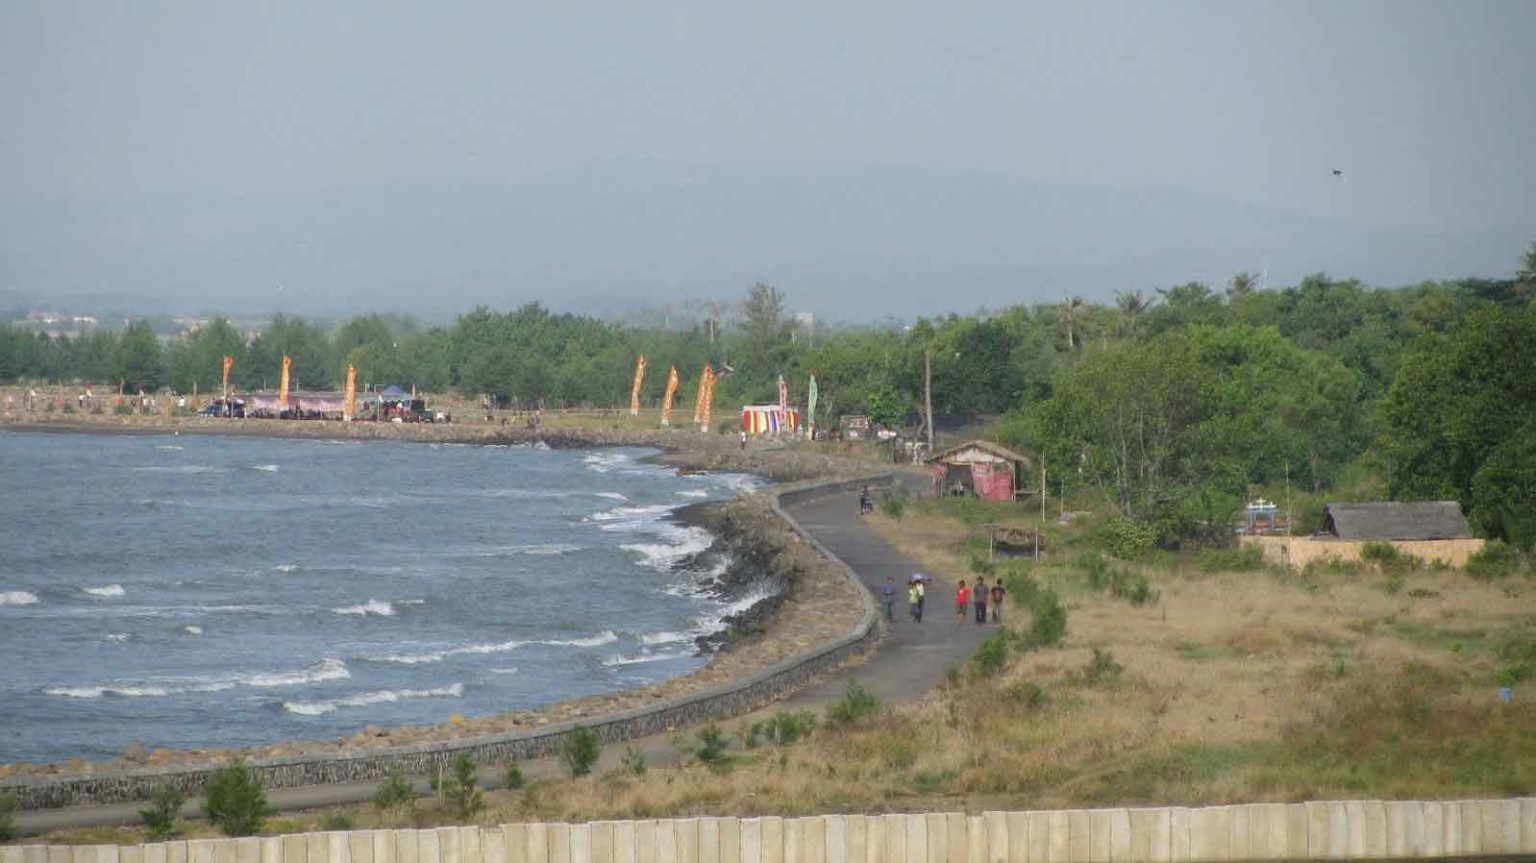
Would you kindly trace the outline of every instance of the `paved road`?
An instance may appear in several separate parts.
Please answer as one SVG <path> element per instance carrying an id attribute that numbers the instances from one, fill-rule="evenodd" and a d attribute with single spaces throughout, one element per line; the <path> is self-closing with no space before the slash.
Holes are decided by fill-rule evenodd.
<path id="1" fill-rule="evenodd" d="M 858 513 L 856 493 L 842 493 L 785 508 L 801 525 L 854 570 L 877 597 L 887 575 L 897 585 L 898 603 L 889 635 L 873 656 L 860 665 L 832 675 L 759 712 L 765 715 L 780 709 L 816 709 L 842 696 L 851 677 L 888 702 L 915 700 L 942 679 L 949 668 L 966 659 L 992 627 L 955 623 L 952 589 L 946 585 L 934 584 L 927 599 L 924 623 L 916 624 L 907 617 L 904 583 L 919 567 L 865 527 Z M 17 826 L 23 835 L 97 825 L 140 824 L 139 804 L 117 804 L 19 813 Z M 279 810 L 309 809 L 321 806 L 364 803 L 372 798 L 376 782 L 268 790 L 268 801 Z M 644 752 L 648 765 L 662 767 L 677 763 L 678 753 L 669 735 L 658 735 L 629 744 Z M 536 759 L 520 765 L 527 778 L 559 774 L 560 766 L 554 759 Z M 597 771 L 618 768 L 624 746 L 606 746 Z M 480 772 L 483 786 L 500 787 L 500 771 L 488 767 Z M 185 818 L 200 817 L 195 800 L 182 810 Z M 427 793 L 426 781 L 417 781 L 417 791 Z"/>

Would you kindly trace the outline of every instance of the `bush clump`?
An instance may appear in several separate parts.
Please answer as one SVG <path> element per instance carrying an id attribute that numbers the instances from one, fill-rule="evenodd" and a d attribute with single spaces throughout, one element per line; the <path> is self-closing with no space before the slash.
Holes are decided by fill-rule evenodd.
<path id="1" fill-rule="evenodd" d="M 1112 651 L 1095 647 L 1092 651 L 1092 657 L 1083 669 L 1083 679 L 1090 684 L 1096 684 L 1114 681 L 1123 673 L 1124 667 L 1114 659 Z"/>
<path id="2" fill-rule="evenodd" d="M 781 711 L 768 719 L 752 724 L 744 738 L 744 745 L 748 748 L 754 748 L 760 738 L 768 743 L 778 746 L 787 746 L 811 734 L 816 724 L 815 714 L 809 711 Z"/>
<path id="3" fill-rule="evenodd" d="M 149 798 L 149 806 L 138 811 L 145 825 L 147 838 L 153 842 L 164 841 L 175 837 L 180 833 L 177 821 L 181 807 L 186 801 L 186 794 L 178 789 L 165 785 L 158 788 Z"/>
<path id="4" fill-rule="evenodd" d="M 1196 560 L 1197 567 L 1203 572 L 1211 573 L 1224 572 L 1251 572 L 1263 569 L 1264 565 L 1262 548 L 1252 544 L 1240 544 L 1234 548 L 1226 549 L 1208 549 L 1201 551 Z"/>
<path id="5" fill-rule="evenodd" d="M 899 520 L 904 513 L 908 500 L 908 493 L 905 485 L 897 484 L 881 492 L 878 506 L 881 513 L 894 520 Z"/>
<path id="6" fill-rule="evenodd" d="M 716 723 L 711 722 L 698 732 L 699 746 L 695 749 L 694 754 L 701 763 L 714 767 L 725 763 L 728 738 Z"/>
<path id="7" fill-rule="evenodd" d="M 1010 641 L 1006 633 L 1002 631 L 996 631 L 984 638 L 971 658 L 971 664 L 976 675 L 985 677 L 996 675 L 1006 667 L 1009 655 Z"/>
<path id="8" fill-rule="evenodd" d="M 1466 573 L 1474 578 L 1489 580 L 1507 577 L 1517 571 L 1521 563 L 1521 554 L 1515 547 L 1499 540 L 1491 540 L 1480 550 L 1469 557 L 1465 567 Z"/>
<path id="9" fill-rule="evenodd" d="M 377 786 L 373 799 L 374 806 L 382 811 L 406 811 L 413 808 L 415 796 L 409 782 L 400 769 L 395 769 Z"/>
<path id="10" fill-rule="evenodd" d="M 589 775 L 601 752 L 601 742 L 596 732 L 584 726 L 578 726 L 563 736 L 557 746 L 557 756 L 573 778 Z"/>
<path id="11" fill-rule="evenodd" d="M 432 788 L 440 794 L 459 820 L 464 821 L 470 820 L 483 809 L 485 805 L 482 792 L 477 783 L 474 764 L 467 754 L 460 754 L 454 762 L 451 775 L 437 778 L 432 781 Z"/>
<path id="12" fill-rule="evenodd" d="M 1135 560 L 1153 548 L 1158 538 L 1157 529 L 1151 525 L 1132 519 L 1115 515 L 1107 520 L 1102 530 L 1102 543 L 1111 555 L 1122 560 Z"/>
<path id="13" fill-rule="evenodd" d="M 19 808 L 19 803 L 15 794 L 9 791 L 0 793 L 0 843 L 8 842 L 15 838 L 16 830 L 15 821 L 16 813 Z"/>
<path id="14" fill-rule="evenodd" d="M 835 726 L 852 726 L 880 711 L 882 705 L 880 699 L 861 684 L 855 678 L 851 678 L 848 683 L 844 695 L 837 701 L 827 707 L 826 712 L 828 723 Z"/>
<path id="15" fill-rule="evenodd" d="M 254 772 L 242 760 L 210 772 L 205 787 L 205 798 L 202 807 L 205 817 L 227 835 L 235 837 L 252 835 L 259 832 L 266 817 L 274 811 L 269 805 L 261 785 Z"/>

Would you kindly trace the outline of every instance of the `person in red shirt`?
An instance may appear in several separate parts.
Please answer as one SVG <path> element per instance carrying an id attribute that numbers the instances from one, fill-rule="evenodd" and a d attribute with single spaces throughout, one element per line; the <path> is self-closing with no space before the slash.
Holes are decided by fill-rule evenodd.
<path id="1" fill-rule="evenodd" d="M 957 587 L 956 598 L 957 623 L 964 623 L 967 615 L 969 602 L 970 602 L 971 591 L 964 580 L 960 580 Z"/>

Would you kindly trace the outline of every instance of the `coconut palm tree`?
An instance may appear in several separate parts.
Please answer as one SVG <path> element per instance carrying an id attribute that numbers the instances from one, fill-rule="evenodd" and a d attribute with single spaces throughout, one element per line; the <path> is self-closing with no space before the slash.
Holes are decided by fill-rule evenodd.
<path id="1" fill-rule="evenodd" d="M 1116 292 L 1116 302 L 1119 309 L 1126 321 L 1128 330 L 1134 338 L 1139 318 L 1152 307 L 1154 300 L 1148 298 L 1145 291 L 1139 290 Z"/>
<path id="2" fill-rule="evenodd" d="M 1251 293 L 1257 289 L 1259 284 L 1259 277 L 1255 274 L 1247 272 L 1240 272 L 1233 275 L 1229 280 L 1226 293 L 1229 300 L 1238 299 Z"/>
<path id="3" fill-rule="evenodd" d="M 1069 350 L 1074 350 L 1077 346 L 1075 335 L 1076 326 L 1087 309 L 1087 303 L 1079 296 L 1072 296 L 1061 303 L 1059 307 L 1060 320 L 1066 332 Z"/>

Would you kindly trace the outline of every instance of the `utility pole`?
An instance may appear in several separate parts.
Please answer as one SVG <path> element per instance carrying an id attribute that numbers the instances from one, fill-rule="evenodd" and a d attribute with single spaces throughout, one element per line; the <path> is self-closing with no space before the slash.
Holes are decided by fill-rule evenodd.
<path id="1" fill-rule="evenodd" d="M 934 439 L 933 416 L 931 400 L 931 350 L 925 350 L 924 390 L 927 434 L 928 456 L 932 457 L 934 453 Z"/>

